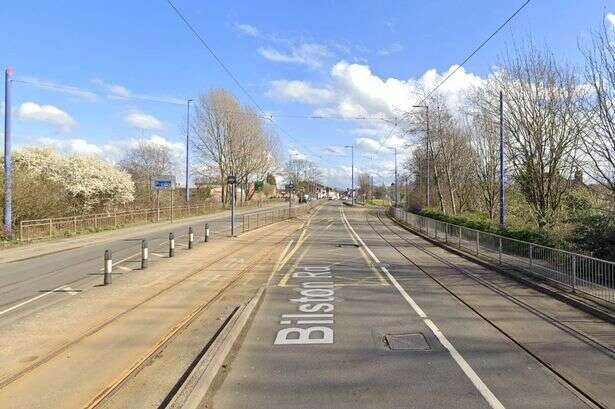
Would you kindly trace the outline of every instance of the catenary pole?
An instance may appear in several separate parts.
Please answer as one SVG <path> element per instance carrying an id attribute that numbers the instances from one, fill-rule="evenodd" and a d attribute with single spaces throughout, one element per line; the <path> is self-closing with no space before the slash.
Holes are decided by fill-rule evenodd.
<path id="1" fill-rule="evenodd" d="M 504 191 L 504 155 L 503 120 L 503 93 L 504 92 L 500 91 L 499 108 L 499 144 L 500 142 L 499 151 L 499 218 L 499 222 L 502 227 L 505 223 L 505 214 Z"/>
<path id="2" fill-rule="evenodd" d="M 12 222 L 12 166 L 11 143 L 11 84 L 12 68 L 6 68 L 5 73 L 5 125 L 4 129 L 5 133 L 4 148 L 4 205 L 3 220 L 5 237 L 8 239 L 13 239 Z"/>

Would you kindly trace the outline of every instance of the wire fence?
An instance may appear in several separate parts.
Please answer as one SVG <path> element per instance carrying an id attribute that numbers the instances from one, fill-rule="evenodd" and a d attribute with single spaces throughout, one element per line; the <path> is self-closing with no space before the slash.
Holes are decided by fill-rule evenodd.
<path id="1" fill-rule="evenodd" d="M 611 307 L 615 307 L 615 263 L 580 254 L 570 252 L 510 238 L 432 219 L 396 208 L 390 207 L 389 214 L 397 220 L 439 241 L 494 262 L 500 265 L 506 265 L 515 269 L 568 287 L 574 292 L 580 292 L 600 300 L 610 303 Z"/>
<path id="2" fill-rule="evenodd" d="M 205 204 L 130 210 L 73 216 L 59 217 L 19 221 L 19 241 L 26 241 L 63 236 L 69 236 L 91 232 L 121 228 L 130 225 L 152 223 L 167 221 L 173 221 L 184 218 L 204 215 L 225 209 L 222 204 L 213 202 Z M 266 203 L 278 201 L 269 201 L 265 202 L 248 202 L 237 207 L 243 208 L 259 207 Z"/>
<path id="3" fill-rule="evenodd" d="M 256 212 L 242 215 L 242 232 L 247 232 L 253 230 L 281 221 L 296 217 L 296 216 L 310 212 L 310 211 L 322 201 L 315 201 L 305 205 L 301 205 L 290 208 L 282 208 Z"/>

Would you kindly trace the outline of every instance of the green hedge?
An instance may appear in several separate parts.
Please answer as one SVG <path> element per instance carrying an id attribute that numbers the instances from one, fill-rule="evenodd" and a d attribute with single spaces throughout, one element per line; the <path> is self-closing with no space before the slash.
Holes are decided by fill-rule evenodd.
<path id="1" fill-rule="evenodd" d="M 419 214 L 423 216 L 462 226 L 511 238 L 546 246 L 564 248 L 565 244 L 563 240 L 552 233 L 547 231 L 527 228 L 518 228 L 500 227 L 498 223 L 495 223 L 484 214 L 480 213 L 465 213 L 461 215 L 453 215 L 445 214 L 436 209 L 429 208 L 422 210 Z"/>

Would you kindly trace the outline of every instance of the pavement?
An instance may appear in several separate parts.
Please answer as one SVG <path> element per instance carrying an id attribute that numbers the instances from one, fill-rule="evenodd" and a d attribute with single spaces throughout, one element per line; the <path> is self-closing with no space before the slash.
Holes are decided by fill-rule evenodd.
<path id="1" fill-rule="evenodd" d="M 61 408 L 112 407 L 117 408 L 158 407 L 194 358 L 232 310 L 246 303 L 269 279 L 275 264 L 290 241 L 297 236 L 303 223 L 302 219 L 291 219 L 252 231 L 235 238 L 216 236 L 208 243 L 200 243 L 190 250 L 179 249 L 174 258 L 162 257 L 154 261 L 147 270 L 126 272 L 113 276 L 113 285 L 89 287 L 72 296 L 38 308 L 18 320 L 5 320 L 0 328 L 0 408 Z"/>
<path id="2" fill-rule="evenodd" d="M 140 268 L 141 240 L 145 239 L 149 241 L 150 263 L 156 264 L 168 254 L 168 238 L 170 231 L 175 234 L 177 251 L 184 251 L 187 245 L 187 231 L 189 226 L 193 227 L 196 242 L 204 241 L 204 223 L 209 223 L 212 241 L 230 234 L 229 211 L 224 211 L 202 216 L 183 219 L 173 222 L 163 222 L 85 235 L 69 238 L 45 241 L 0 251 L 0 332 L 5 325 L 9 325 L 37 313 L 54 304 L 65 300 L 102 282 L 103 253 L 107 249 L 112 250 L 115 273 L 120 274 L 127 274 Z M 279 203 L 269 207 L 241 209 L 236 211 L 236 231 L 241 231 L 241 215 L 269 209 L 287 207 L 286 203 Z"/>
<path id="3" fill-rule="evenodd" d="M 614 326 L 450 253 L 402 229 L 390 221 L 377 219 L 376 210 L 346 207 L 335 201 L 320 208 L 296 242 L 282 268 L 273 275 L 260 306 L 248 328 L 241 344 L 227 360 L 201 406 L 209 408 L 563 408 L 615 407 Z M 473 275 L 485 282 L 480 284 Z"/>

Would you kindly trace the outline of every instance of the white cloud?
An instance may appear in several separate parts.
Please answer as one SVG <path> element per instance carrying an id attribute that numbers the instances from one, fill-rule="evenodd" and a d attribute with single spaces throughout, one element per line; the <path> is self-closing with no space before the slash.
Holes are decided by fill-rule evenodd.
<path id="1" fill-rule="evenodd" d="M 314 115 L 331 116 L 339 116 L 351 119 L 358 117 L 375 118 L 371 120 L 360 120 L 360 125 L 352 132 L 360 136 L 377 138 L 390 133 L 392 124 L 406 113 L 412 111 L 412 106 L 419 103 L 425 92 L 434 88 L 440 81 L 458 66 L 453 65 L 447 71 L 439 73 L 433 68 L 419 76 L 406 79 L 391 78 L 382 78 L 372 72 L 369 65 L 340 61 L 331 68 L 328 80 L 321 85 L 298 81 L 280 80 L 272 82 L 267 95 L 276 99 L 303 103 L 315 106 Z M 462 67 L 440 87 L 439 91 L 447 101 L 453 111 L 458 110 L 462 105 L 465 92 L 483 81 L 479 76 L 466 72 Z M 362 144 L 368 144 L 363 140 Z M 371 145 L 365 145 L 367 149 Z"/>
<path id="2" fill-rule="evenodd" d="M 367 138 L 363 137 L 364 138 L 357 138 L 355 141 L 355 146 L 359 149 L 368 152 L 376 152 L 380 151 L 382 147 L 381 146 L 379 142 L 371 138 Z"/>
<path id="3" fill-rule="evenodd" d="M 121 160 L 127 150 L 138 146 L 138 144 L 144 142 L 167 147 L 170 151 L 175 161 L 178 165 L 178 174 L 184 171 L 182 163 L 185 159 L 185 146 L 183 142 L 174 142 L 160 135 L 153 134 L 145 138 L 133 138 L 121 140 L 113 140 L 103 143 L 94 143 L 82 138 L 61 138 L 41 137 L 36 139 L 36 144 L 50 147 L 60 152 L 67 154 L 94 154 L 112 162 L 117 162 Z"/>
<path id="4" fill-rule="evenodd" d="M 66 112 L 52 105 L 42 105 L 32 102 L 26 102 L 21 104 L 17 111 L 17 115 L 20 120 L 27 121 L 48 122 L 60 126 L 62 130 L 68 131 L 76 124 L 75 120 Z"/>
<path id="5" fill-rule="evenodd" d="M 309 104 L 319 104 L 318 112 L 349 116 L 363 115 L 380 117 L 393 118 L 404 112 L 409 111 L 413 105 L 419 101 L 424 90 L 430 90 L 445 76 L 454 70 L 457 66 L 453 65 L 445 72 L 439 73 L 434 69 L 428 70 L 418 78 L 401 79 L 389 78 L 384 79 L 374 74 L 368 65 L 340 61 L 333 66 L 330 72 L 330 78 L 327 85 L 319 87 L 300 81 L 277 80 L 272 82 L 268 95 Z M 461 67 L 440 89 L 441 93 L 452 103 L 456 103 L 462 92 L 480 83 L 482 79 L 475 75 L 467 72 Z M 315 99 L 313 95 L 323 95 L 327 98 Z"/>
<path id="6" fill-rule="evenodd" d="M 128 114 L 123 118 L 127 123 L 139 129 L 154 130 L 160 130 L 164 128 L 163 123 L 158 119 L 152 115 L 135 112 Z"/>
<path id="7" fill-rule="evenodd" d="M 339 146 L 327 146 L 326 148 L 325 146 L 325 151 L 328 155 L 335 156 L 345 156 L 347 153 L 343 147 Z"/>
<path id="8" fill-rule="evenodd" d="M 307 156 L 295 148 L 289 148 L 288 151 L 289 156 L 290 154 L 291 159 L 302 160 L 308 159 L 307 158 Z"/>
<path id="9" fill-rule="evenodd" d="M 607 21 L 615 28 L 615 14 L 611 13 L 608 13 L 606 16 Z"/>
<path id="10" fill-rule="evenodd" d="M 318 68 L 322 66 L 325 60 L 333 55 L 328 48 L 322 44 L 312 43 L 302 43 L 304 44 L 294 45 L 287 51 L 281 51 L 271 47 L 262 47 L 257 50 L 260 55 L 271 61 L 295 64 L 301 65 L 305 65 L 311 68 Z"/>
<path id="11" fill-rule="evenodd" d="M 154 134 L 144 141 L 155 144 L 169 148 L 170 150 L 183 155 L 184 153 L 185 146 L 183 142 L 173 142 L 169 140 L 162 136 Z M 137 140 L 132 140 L 131 143 L 134 144 Z"/>
<path id="12" fill-rule="evenodd" d="M 100 147 L 85 140 L 80 138 L 62 139 L 44 137 L 42 138 L 38 138 L 37 142 L 41 145 L 50 147 L 60 152 L 70 154 L 78 153 L 85 154 L 103 155 L 103 149 Z"/>
<path id="13" fill-rule="evenodd" d="M 241 24 L 237 23 L 236 25 L 235 23 L 235 28 L 242 33 L 249 36 L 258 38 L 262 37 L 262 36 L 258 29 L 255 27 L 251 25 L 247 24 Z"/>
<path id="14" fill-rule="evenodd" d="M 303 81 L 295 81 L 277 80 L 271 82 L 271 86 L 267 93 L 268 96 L 279 100 L 304 102 L 312 104 L 321 104 L 334 101 L 335 96 L 334 92 L 324 88 L 317 88 L 312 86 L 308 83 Z"/>
<path id="15" fill-rule="evenodd" d="M 85 100 L 90 101 L 98 101 L 100 98 L 96 93 L 73 86 L 70 85 L 60 84 L 50 81 L 40 79 L 32 77 L 23 77 L 19 79 L 28 83 L 28 84 L 41 89 L 49 90 L 66 94 Z"/>
<path id="16" fill-rule="evenodd" d="M 104 88 L 107 94 L 107 98 L 112 99 L 130 99 L 160 102 L 181 105 L 186 104 L 186 100 L 181 98 L 166 96 L 157 96 L 133 92 L 123 85 L 108 83 L 99 78 L 93 78 L 91 82 Z"/>
<path id="17" fill-rule="evenodd" d="M 377 51 L 377 54 L 380 55 L 385 56 L 400 52 L 404 50 L 404 47 L 400 44 L 396 42 L 395 42 L 384 48 Z"/>

